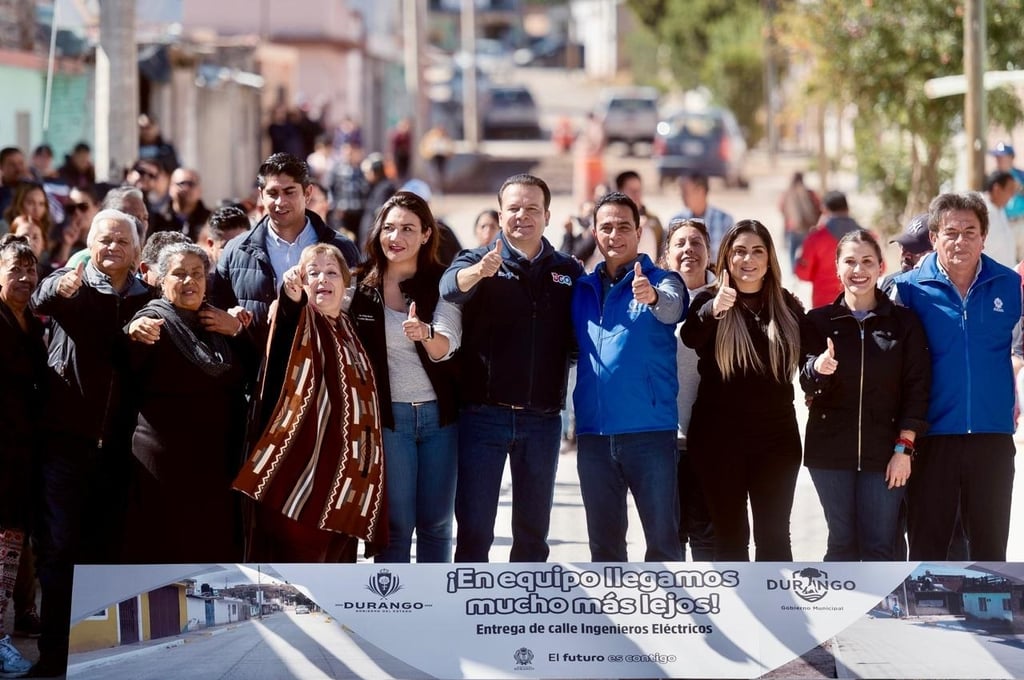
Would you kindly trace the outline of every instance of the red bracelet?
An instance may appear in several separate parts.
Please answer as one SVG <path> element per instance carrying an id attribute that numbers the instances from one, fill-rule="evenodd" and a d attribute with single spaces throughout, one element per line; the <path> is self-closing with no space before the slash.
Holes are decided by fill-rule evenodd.
<path id="1" fill-rule="evenodd" d="M 902 444 L 906 447 L 911 449 L 915 448 L 915 442 L 905 437 L 901 437 L 897 439 L 896 444 Z"/>

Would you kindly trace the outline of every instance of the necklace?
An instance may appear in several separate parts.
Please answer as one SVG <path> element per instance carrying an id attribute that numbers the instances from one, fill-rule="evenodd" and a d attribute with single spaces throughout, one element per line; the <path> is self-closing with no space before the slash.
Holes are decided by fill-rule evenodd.
<path id="1" fill-rule="evenodd" d="M 761 304 L 756 311 L 748 305 L 742 300 L 739 300 L 740 304 L 753 316 L 755 321 L 759 324 L 761 323 L 760 314 L 764 308 L 764 303 Z"/>

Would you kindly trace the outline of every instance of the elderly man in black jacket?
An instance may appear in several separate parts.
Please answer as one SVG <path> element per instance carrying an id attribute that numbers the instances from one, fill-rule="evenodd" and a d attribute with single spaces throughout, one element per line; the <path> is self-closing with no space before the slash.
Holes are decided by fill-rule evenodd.
<path id="1" fill-rule="evenodd" d="M 42 281 L 30 300 L 36 313 L 51 317 L 53 327 L 49 349 L 48 433 L 41 464 L 43 484 L 39 531 L 38 572 L 43 593 L 41 655 L 37 675 L 46 671 L 63 672 L 67 656 L 73 564 L 111 562 L 117 550 L 123 510 L 118 499 L 123 498 L 130 451 L 129 405 L 121 399 L 123 326 L 155 295 L 132 271 L 139 256 L 139 239 L 134 218 L 117 210 L 103 210 L 94 217 L 88 236 L 89 262 L 59 269 Z"/>

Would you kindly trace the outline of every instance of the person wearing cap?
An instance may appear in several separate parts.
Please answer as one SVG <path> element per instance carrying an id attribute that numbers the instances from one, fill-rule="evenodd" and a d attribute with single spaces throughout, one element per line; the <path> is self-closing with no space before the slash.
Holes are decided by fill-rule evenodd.
<path id="1" fill-rule="evenodd" d="M 1010 172 L 1017 183 L 1016 193 L 1012 196 L 1006 207 L 1007 218 L 1011 221 L 1024 219 L 1024 169 L 1014 167 L 1015 151 L 1013 146 L 1004 142 L 999 142 L 989 153 L 996 159 L 996 170 Z"/>
<path id="2" fill-rule="evenodd" d="M 835 256 L 839 241 L 844 235 L 861 227 L 849 214 L 848 202 L 844 193 L 837 191 L 828 191 L 823 198 L 824 210 L 823 221 L 809 233 L 799 253 L 794 272 L 799 279 L 812 283 L 812 308 L 831 304 L 844 289 L 838 277 Z"/>
<path id="3" fill-rule="evenodd" d="M 989 229 L 989 212 L 981 196 L 975 192 L 940 194 L 929 206 L 929 229 L 936 253 L 927 255 L 918 267 L 897 277 L 890 297 L 917 313 L 924 327 L 931 355 L 932 379 L 929 399 L 927 435 L 915 441 L 919 454 L 908 488 L 909 560 L 946 560 L 954 533 L 958 507 L 972 561 L 1006 561 L 1014 471 L 1014 373 L 1011 355 L 1019 343 L 1022 306 L 1021 279 L 1016 273 L 983 253 Z"/>
<path id="4" fill-rule="evenodd" d="M 900 274 L 914 269 L 927 254 L 933 249 L 928 226 L 929 213 L 921 213 L 916 215 L 909 221 L 900 235 L 890 240 L 889 244 L 898 244 L 901 252 L 900 263 L 901 267 L 900 271 L 887 275 L 880 284 L 881 289 L 886 295 L 890 294 L 894 280 Z"/>

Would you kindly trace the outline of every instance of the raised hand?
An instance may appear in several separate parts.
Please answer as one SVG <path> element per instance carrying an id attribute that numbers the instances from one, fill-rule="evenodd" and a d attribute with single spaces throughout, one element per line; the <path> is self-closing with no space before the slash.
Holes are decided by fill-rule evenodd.
<path id="1" fill-rule="evenodd" d="M 718 291 L 713 301 L 713 313 L 716 318 L 720 318 L 735 305 L 737 293 L 735 289 L 730 286 L 730 280 L 728 271 L 723 271 Z"/>
<path id="2" fill-rule="evenodd" d="M 84 275 L 85 261 L 79 263 L 75 270 L 69 271 L 62 275 L 58 282 L 57 288 L 57 292 L 61 297 L 68 298 L 72 297 L 77 294 L 84 281 Z"/>
<path id="3" fill-rule="evenodd" d="M 632 288 L 634 299 L 638 302 L 649 305 L 654 305 L 657 301 L 657 293 L 647 277 L 643 274 L 641 264 L 637 261 L 634 265 L 634 278 L 632 284 Z"/>
<path id="4" fill-rule="evenodd" d="M 835 350 L 833 342 L 831 338 L 826 338 L 827 346 L 826 350 L 817 357 L 814 362 L 813 367 L 816 372 L 821 375 L 831 375 L 836 371 L 838 364 L 835 355 Z"/>
<path id="5" fill-rule="evenodd" d="M 233 337 L 239 334 L 244 329 L 245 325 L 240 319 L 230 313 L 209 305 L 204 305 L 198 313 L 198 317 L 205 330 Z"/>
<path id="6" fill-rule="evenodd" d="M 302 297 L 303 289 L 303 279 L 301 270 L 298 266 L 294 266 L 286 271 L 283 276 L 283 289 L 288 298 L 295 302 L 300 302 Z"/>
<path id="7" fill-rule="evenodd" d="M 153 345 L 159 340 L 164 319 L 160 319 L 147 317 L 141 317 L 131 322 L 129 326 L 128 333 L 129 337 L 134 341 L 149 345 Z"/>

